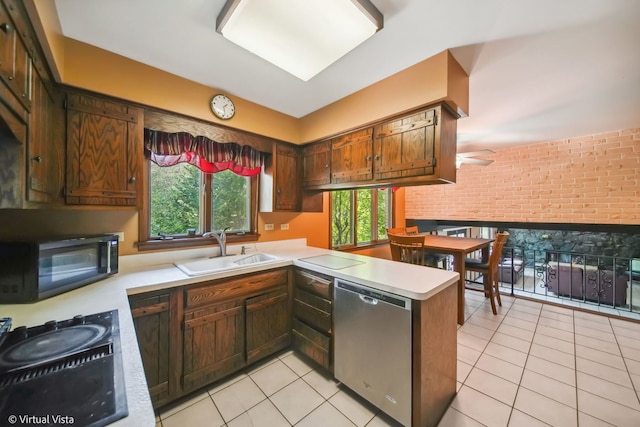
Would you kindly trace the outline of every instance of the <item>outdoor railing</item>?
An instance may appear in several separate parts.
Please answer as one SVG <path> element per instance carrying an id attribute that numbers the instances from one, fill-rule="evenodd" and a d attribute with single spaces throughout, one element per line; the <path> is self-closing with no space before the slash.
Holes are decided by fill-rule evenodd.
<path id="1" fill-rule="evenodd" d="M 570 304 L 573 302 L 631 312 L 640 313 L 640 259 L 548 250 L 527 250 L 517 247 L 504 247 L 502 260 L 498 268 L 498 279 L 500 283 L 501 292 L 508 292 L 521 295 L 542 296 L 548 300 L 556 298 Z"/>

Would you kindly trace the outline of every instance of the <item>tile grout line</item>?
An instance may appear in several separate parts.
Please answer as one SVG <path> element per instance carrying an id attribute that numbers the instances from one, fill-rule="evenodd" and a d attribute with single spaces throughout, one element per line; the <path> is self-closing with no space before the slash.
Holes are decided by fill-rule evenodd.
<path id="1" fill-rule="evenodd" d="M 540 309 L 533 333 L 533 334 L 525 360 L 523 368 L 513 401 L 513 403 L 511 406 L 511 410 L 507 424 L 508 425 L 513 415 L 514 410 L 516 410 L 515 406 L 517 398 L 521 388 L 527 388 L 522 386 L 522 379 L 525 373 L 527 364 L 533 344 L 533 340 L 535 339 L 535 334 L 537 330 L 541 312 L 544 306 L 541 302 Z M 526 414 L 529 416 L 537 420 L 546 424 L 544 421 L 530 414 Z"/>

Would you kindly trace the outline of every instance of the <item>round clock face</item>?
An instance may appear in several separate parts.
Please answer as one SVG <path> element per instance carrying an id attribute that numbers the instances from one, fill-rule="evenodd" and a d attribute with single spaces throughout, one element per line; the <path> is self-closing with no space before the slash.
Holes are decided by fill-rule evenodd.
<path id="1" fill-rule="evenodd" d="M 227 95 L 219 94 L 213 97 L 211 101 L 211 108 L 214 114 L 221 119 L 229 119 L 233 117 L 235 113 L 235 107 L 231 99 L 226 96 Z"/>

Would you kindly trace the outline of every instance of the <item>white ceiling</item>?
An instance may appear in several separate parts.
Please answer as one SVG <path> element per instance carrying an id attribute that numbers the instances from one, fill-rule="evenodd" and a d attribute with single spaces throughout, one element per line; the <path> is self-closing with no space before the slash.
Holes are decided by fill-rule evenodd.
<path id="1" fill-rule="evenodd" d="M 295 117 L 301 117 L 446 49 L 450 50 L 470 76 L 470 115 L 457 121 L 459 151 L 533 143 L 640 127 L 640 0 L 371 0 L 384 16 L 384 28 L 370 39 L 309 81 L 304 82 L 229 42 L 214 30 L 216 18 L 226 0 L 55 0 L 64 35 L 102 48 Z"/>

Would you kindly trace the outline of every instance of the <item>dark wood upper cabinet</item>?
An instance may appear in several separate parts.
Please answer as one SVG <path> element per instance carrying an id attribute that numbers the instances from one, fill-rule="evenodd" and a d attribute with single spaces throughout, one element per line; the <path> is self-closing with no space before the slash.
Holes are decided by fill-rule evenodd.
<path id="1" fill-rule="evenodd" d="M 331 184 L 343 184 L 364 181 L 370 181 L 373 177 L 372 139 L 373 129 L 367 128 L 331 140 Z"/>
<path id="2" fill-rule="evenodd" d="M 67 99 L 67 146 L 66 183 L 65 200 L 69 204 L 136 206 L 138 202 L 138 185 L 143 153 L 143 110 L 111 99 L 103 98 L 83 94 L 69 93 Z"/>
<path id="3" fill-rule="evenodd" d="M 321 192 L 315 192 L 303 191 L 301 179 L 302 175 L 302 160 L 300 147 L 294 145 L 282 143 L 276 143 L 272 154 L 266 158 L 260 178 L 260 212 L 321 212 L 323 207 Z"/>
<path id="4" fill-rule="evenodd" d="M 299 155 L 297 147 L 278 144 L 276 150 L 274 188 L 275 192 L 274 197 L 274 202 L 275 210 L 282 211 L 297 211 L 300 209 L 301 197 L 301 189 L 299 177 Z"/>
<path id="5" fill-rule="evenodd" d="M 325 143 L 330 142 L 331 149 L 330 174 L 329 182 L 318 179 L 307 179 L 303 181 L 304 189 L 321 189 L 325 190 L 344 189 L 371 186 L 401 186 L 448 183 L 455 182 L 456 172 L 455 164 L 456 144 L 457 116 L 448 109 L 445 104 L 440 104 L 377 123 L 372 126 L 320 142 Z M 323 159 L 323 152 L 309 148 L 309 154 L 305 159 L 303 175 L 313 177 L 317 174 L 317 166 Z"/>
<path id="6" fill-rule="evenodd" d="M 388 122 L 374 127 L 374 135 L 375 179 L 380 180 L 412 176 L 433 175 L 436 163 L 435 150 L 435 131 L 437 118 L 435 109 L 431 109 L 413 115 Z"/>
<path id="7" fill-rule="evenodd" d="M 304 187 L 329 184 L 331 177 L 331 141 L 318 141 L 320 142 L 310 144 L 303 147 L 302 151 L 303 165 L 303 178 L 302 183 Z"/>
<path id="8" fill-rule="evenodd" d="M 34 48 L 29 25 L 21 7 L 17 4 L 17 0 L 3 0 L 0 6 L 0 76 L 19 102 L 28 110 L 31 108 L 31 86 L 32 60 Z"/>
<path id="9" fill-rule="evenodd" d="M 27 190 L 27 200 L 31 202 L 39 202 L 49 204 L 59 202 L 63 185 L 64 153 L 60 123 L 62 117 L 59 111 L 57 91 L 51 86 L 38 68 L 34 66 L 32 78 L 32 108 L 29 117 L 29 126 L 26 162 L 27 178 L 26 182 Z"/>

